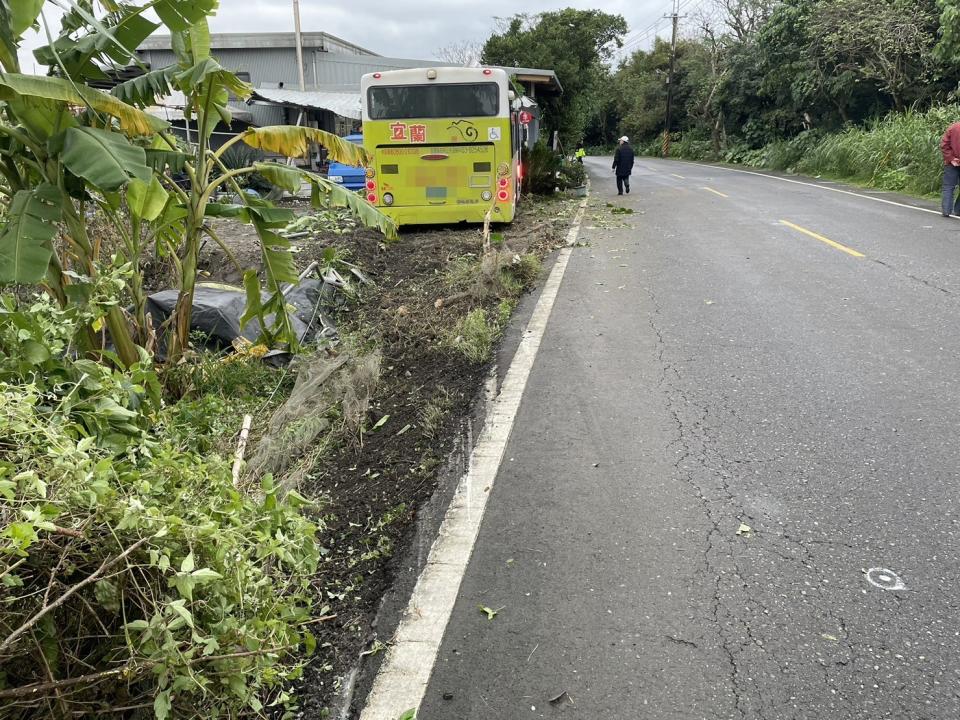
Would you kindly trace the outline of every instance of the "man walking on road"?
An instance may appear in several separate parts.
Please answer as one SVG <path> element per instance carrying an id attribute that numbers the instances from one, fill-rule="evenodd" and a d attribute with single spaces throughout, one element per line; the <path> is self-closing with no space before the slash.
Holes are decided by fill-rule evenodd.
<path id="1" fill-rule="evenodd" d="M 619 144 L 615 152 L 612 167 L 616 174 L 616 179 L 618 195 L 623 195 L 625 190 L 628 195 L 630 191 L 629 180 L 634 162 L 634 152 L 629 143 L 627 135 L 619 138 Z M 958 150 L 960 150 L 960 143 L 957 144 Z"/>
<path id="2" fill-rule="evenodd" d="M 942 213 L 944 217 L 948 217 L 952 214 L 960 216 L 960 198 L 954 200 L 955 191 L 960 181 L 960 121 L 949 126 L 941 141 L 941 149 L 944 161 L 944 172 L 942 184 Z"/>

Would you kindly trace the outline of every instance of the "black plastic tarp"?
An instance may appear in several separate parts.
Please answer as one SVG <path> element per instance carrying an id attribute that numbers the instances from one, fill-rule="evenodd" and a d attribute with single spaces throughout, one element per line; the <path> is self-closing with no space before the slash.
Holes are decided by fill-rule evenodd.
<path id="1" fill-rule="evenodd" d="M 243 289 L 227 285 L 199 283 L 194 292 L 191 330 L 202 332 L 208 339 L 208 344 L 225 348 L 240 336 L 254 343 L 261 334 L 261 326 L 258 318 L 253 318 L 242 328 L 240 323 L 246 304 L 246 296 Z M 299 342 L 306 342 L 321 334 L 329 338 L 337 333 L 329 312 L 334 310 L 342 300 L 342 296 L 334 285 L 315 279 L 306 279 L 284 293 L 286 304 L 292 308 L 291 321 Z M 168 289 L 148 296 L 146 310 L 152 316 L 155 327 L 166 320 L 175 308 L 179 291 Z M 264 292 L 261 300 L 266 301 L 270 296 Z M 268 324 L 273 322 L 273 315 L 267 317 Z"/>

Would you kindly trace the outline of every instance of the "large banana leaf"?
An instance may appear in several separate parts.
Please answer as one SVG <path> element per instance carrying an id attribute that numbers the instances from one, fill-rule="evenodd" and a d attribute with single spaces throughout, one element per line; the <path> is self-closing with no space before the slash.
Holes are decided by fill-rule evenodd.
<path id="1" fill-rule="evenodd" d="M 145 182 L 150 182 L 153 176 L 150 168 L 146 163 L 146 155 L 143 148 L 133 145 L 121 134 L 97 128 L 75 127 L 67 130 L 64 143 L 64 148 L 61 158 L 64 165 L 74 174 L 85 179 L 92 185 L 102 191 L 115 191 L 127 184 L 131 177 L 136 177 Z"/>
<path id="2" fill-rule="evenodd" d="M 29 28 L 33 25 L 38 16 L 44 0 L 0 0 L 0 67 L 5 68 L 10 71 L 16 70 L 19 66 L 17 52 L 21 36 Z"/>
<path id="3" fill-rule="evenodd" d="M 344 164 L 354 166 L 365 166 L 370 159 L 364 149 L 331 133 L 314 128 L 287 125 L 250 128 L 242 134 L 242 140 L 250 146 L 290 157 L 298 157 L 305 154 L 311 141 L 320 144 L 326 148 L 331 159 Z"/>
<path id="4" fill-rule="evenodd" d="M 212 14 L 217 8 L 218 0 L 159 0 L 153 4 L 153 9 L 167 27 L 174 33 L 186 31 L 195 23 Z"/>
<path id="5" fill-rule="evenodd" d="M 40 12 L 45 0 L 12 0 L 9 6 L 10 19 L 12 31 L 15 37 L 19 38 L 26 30 L 33 26 L 40 14 Z"/>
<path id="6" fill-rule="evenodd" d="M 147 148 L 145 151 L 147 164 L 156 172 L 161 173 L 165 172 L 168 167 L 171 173 L 182 173 L 187 161 L 187 155 L 181 152 L 177 151 L 154 148 Z"/>
<path id="7" fill-rule="evenodd" d="M 31 97 L 58 101 L 74 106 L 87 106 L 98 112 L 116 118 L 122 130 L 129 135 L 150 135 L 167 127 L 167 123 L 125 103 L 109 94 L 80 85 L 76 85 L 62 78 L 27 75 L 16 73 L 0 73 L 0 99 L 6 100 L 18 96 Z"/>
<path id="8" fill-rule="evenodd" d="M 164 209 L 169 198 L 169 194 L 163 187 L 158 178 L 154 175 L 149 183 L 137 178 L 133 178 L 128 185 L 126 194 L 128 208 L 131 214 L 135 217 L 151 222 L 157 219 Z"/>
<path id="9" fill-rule="evenodd" d="M 387 240 L 394 240 L 398 239 L 397 227 L 394 221 L 369 203 L 366 199 L 336 183 L 332 183 L 324 177 L 308 171 L 301 171 L 312 186 L 311 200 L 313 206 L 317 208 L 332 207 L 346 207 L 359 219 L 364 226 L 377 229 L 384 235 Z"/>
<path id="10" fill-rule="evenodd" d="M 226 70 L 213 58 L 208 57 L 200 60 L 190 67 L 174 75 L 175 84 L 187 95 L 198 93 L 206 80 L 211 79 L 239 98 L 248 98 L 252 92 L 252 86 L 241 80 L 233 73 Z"/>
<path id="11" fill-rule="evenodd" d="M 298 192 L 304 180 L 303 176 L 300 170 L 294 167 L 277 163 L 267 162 L 255 162 L 254 166 L 259 174 L 263 176 L 270 183 L 275 186 L 292 193 Z"/>
<path id="12" fill-rule="evenodd" d="M 295 167 L 265 162 L 253 164 L 257 172 L 274 185 L 290 192 L 298 192 L 303 181 L 309 182 L 312 187 L 311 197 L 314 207 L 346 207 L 359 219 L 364 226 L 377 229 L 388 239 L 393 240 L 398 237 L 395 223 L 363 198 L 340 185 L 329 181 L 320 175 Z"/>
<path id="13" fill-rule="evenodd" d="M 111 89 L 111 94 L 123 102 L 140 108 L 157 104 L 157 99 L 171 95 L 173 91 L 171 84 L 174 76 L 180 69 L 176 66 L 169 67 L 153 70 L 142 75 L 122 83 L 118 84 Z"/>
<path id="14" fill-rule="evenodd" d="M 8 101 L 9 108 L 20 123 L 27 128 L 34 137 L 46 141 L 63 132 L 68 128 L 77 124 L 75 117 L 64 103 L 36 97 L 16 95 Z"/>
<path id="15" fill-rule="evenodd" d="M 60 219 L 62 203 L 66 201 L 55 186 L 43 183 L 32 190 L 19 191 L 15 194 L 0 234 L 0 283 L 38 283 L 45 277 L 52 253 L 52 241 L 57 232 L 57 224 Z"/>
<path id="16" fill-rule="evenodd" d="M 18 69 L 18 38 L 13 31 L 14 24 L 9 0 L 0 0 L 0 67 L 10 71 Z"/>
<path id="17" fill-rule="evenodd" d="M 275 328 L 264 328 L 265 334 L 270 336 L 270 343 L 278 335 L 292 345 L 296 345 L 297 338 L 292 326 L 284 298 L 282 287 L 283 283 L 296 284 L 299 280 L 295 264 L 290 249 L 290 242 L 269 229 L 274 224 L 260 217 L 259 208 L 251 205 L 248 209 L 251 221 L 260 239 L 267 289 L 272 295 L 265 303 L 250 305 L 252 285 L 246 275 L 244 279 L 247 290 L 248 305 L 243 317 L 248 319 L 252 316 L 273 313 L 275 318 Z"/>
<path id="18" fill-rule="evenodd" d="M 104 79 L 108 77 L 99 65 L 111 63 L 124 66 L 136 59 L 136 48 L 160 26 L 142 17 L 143 8 L 122 5 L 120 10 L 98 21 L 91 13 L 86 13 L 85 34 L 76 35 L 71 31 L 62 32 L 60 37 L 50 45 L 41 47 L 34 51 L 35 58 L 42 64 L 62 68 L 68 76 L 78 81 L 86 79 Z"/>

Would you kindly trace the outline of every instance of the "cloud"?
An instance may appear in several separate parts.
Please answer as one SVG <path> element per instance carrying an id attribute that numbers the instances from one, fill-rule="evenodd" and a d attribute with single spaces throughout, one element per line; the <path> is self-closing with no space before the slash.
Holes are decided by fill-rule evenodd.
<path id="1" fill-rule="evenodd" d="M 505 0 L 488 0 L 481 2 L 462 0 L 428 3 L 415 0 L 354 0 L 338 4 L 307 0 L 300 0 L 301 25 L 304 32 L 324 31 L 384 56 L 423 59 L 433 59 L 439 49 L 464 41 L 482 43 L 494 30 L 497 17 L 510 17 L 521 9 L 516 3 Z M 219 33 L 267 32 L 289 32 L 293 30 L 292 0 L 221 0 L 219 13 L 211 21 L 211 31 Z M 669 0 L 610 0 L 598 8 L 605 12 L 623 15 L 629 24 L 631 35 L 646 29 L 658 20 L 664 29 L 668 24 L 661 16 L 669 10 Z M 32 50 L 46 42 L 40 35 L 27 38 L 21 56 L 25 72 L 33 71 Z M 558 9 L 564 5 L 535 1 L 523 3 L 522 11 L 530 14 Z M 573 0 L 565 5 L 581 9 L 597 9 L 596 0 Z M 47 15 L 52 22 L 54 15 Z"/>

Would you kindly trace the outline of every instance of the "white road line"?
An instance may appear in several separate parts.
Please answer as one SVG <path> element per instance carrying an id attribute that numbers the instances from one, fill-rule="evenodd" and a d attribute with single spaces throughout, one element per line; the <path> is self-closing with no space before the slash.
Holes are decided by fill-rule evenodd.
<path id="1" fill-rule="evenodd" d="M 886 204 L 933 214 L 941 215 L 941 211 L 911 205 L 838 188 L 828 187 L 822 184 L 806 182 L 763 173 L 716 165 L 711 165 L 686 161 L 680 161 L 692 165 L 751 175 L 774 180 L 816 188 L 827 191 L 848 195 Z M 956 216 L 951 216 L 951 219 L 956 219 Z"/>
<path id="2" fill-rule="evenodd" d="M 549 276 L 502 384 L 500 394 L 493 403 L 482 432 L 471 455 L 467 474 L 461 479 L 397 631 L 394 641 L 388 651 L 361 715 L 361 720 L 395 720 L 410 708 L 418 708 L 422 700 L 477 537 L 489 495 L 492 490 L 525 388 L 539 348 L 584 216 L 587 202 L 586 197 L 581 204 L 567 238 L 567 247 L 562 249 Z"/>

